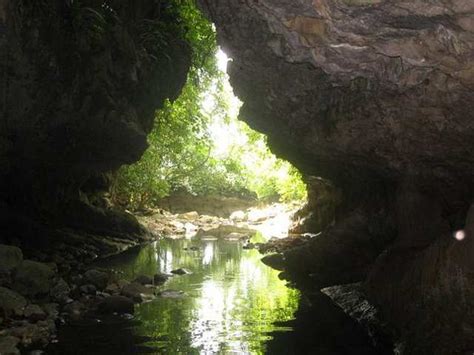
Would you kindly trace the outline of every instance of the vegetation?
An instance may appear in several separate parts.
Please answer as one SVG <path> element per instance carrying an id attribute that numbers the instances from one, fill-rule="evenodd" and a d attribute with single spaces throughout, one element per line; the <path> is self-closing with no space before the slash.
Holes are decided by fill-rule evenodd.
<path id="1" fill-rule="evenodd" d="M 197 8 L 192 0 L 182 1 L 175 0 L 173 9 L 178 12 L 182 21 L 179 25 L 193 50 L 193 58 L 187 82 L 180 97 L 173 103 L 167 102 L 164 108 L 156 114 L 155 126 L 149 137 L 149 148 L 138 163 L 124 167 L 118 172 L 114 189 L 115 196 L 119 196 L 133 207 L 141 207 L 167 195 L 171 192 L 183 188 L 194 194 L 256 195 L 260 198 L 280 197 L 285 200 L 300 199 L 305 197 L 305 187 L 298 172 L 286 162 L 277 159 L 268 149 L 263 135 L 253 131 L 245 124 L 237 120 L 238 101 L 233 95 L 225 73 L 218 65 L 218 50 L 214 28 Z"/>

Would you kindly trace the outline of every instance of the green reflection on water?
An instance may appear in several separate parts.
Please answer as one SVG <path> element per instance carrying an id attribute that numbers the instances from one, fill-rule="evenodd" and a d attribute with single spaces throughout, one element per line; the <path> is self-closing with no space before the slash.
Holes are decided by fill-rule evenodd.
<path id="1" fill-rule="evenodd" d="M 260 262 L 261 255 L 255 250 L 243 250 L 242 245 L 236 242 L 209 241 L 171 240 L 165 239 L 141 250 L 136 257 L 120 265 L 120 269 L 128 279 L 141 274 L 152 275 L 157 272 L 168 273 L 174 269 L 183 267 L 193 272 L 189 275 L 175 276 L 161 288 L 185 291 L 185 296 L 181 298 L 160 298 L 137 307 L 136 315 L 140 323 L 136 330 L 141 335 L 153 337 L 154 341 L 148 344 L 162 349 L 164 353 L 205 354 L 221 353 L 244 354 L 260 354 L 265 352 L 265 342 L 268 338 L 268 332 L 278 329 L 271 323 L 291 319 L 298 305 L 299 297 L 298 291 L 286 287 L 284 282 L 278 279 L 278 272 Z M 199 247 L 199 251 L 188 251 L 183 248 L 193 246 Z"/>

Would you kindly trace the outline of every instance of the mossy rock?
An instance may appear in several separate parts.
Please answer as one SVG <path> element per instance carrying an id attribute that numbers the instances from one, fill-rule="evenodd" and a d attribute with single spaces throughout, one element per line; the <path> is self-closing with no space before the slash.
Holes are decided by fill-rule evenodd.
<path id="1" fill-rule="evenodd" d="M 0 286 L 0 310 L 6 317 L 13 316 L 19 316 L 23 315 L 25 307 L 26 307 L 27 303 L 26 299 L 21 295 L 9 289 Z"/>
<path id="2" fill-rule="evenodd" d="M 24 260 L 18 268 L 15 275 L 14 280 L 13 288 L 24 295 L 35 296 L 49 293 L 49 292 L 53 286 L 55 273 L 48 265 L 42 263 L 29 260 Z"/>
<path id="3" fill-rule="evenodd" d="M 22 251 L 18 248 L 13 246 L 5 245 L 0 245 L 0 272 L 11 272 L 20 265 L 23 260 L 23 256 Z"/>

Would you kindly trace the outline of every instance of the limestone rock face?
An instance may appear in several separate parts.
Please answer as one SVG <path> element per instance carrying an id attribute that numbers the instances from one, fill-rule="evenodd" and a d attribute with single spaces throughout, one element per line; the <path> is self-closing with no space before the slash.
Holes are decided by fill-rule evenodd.
<path id="1" fill-rule="evenodd" d="M 373 175 L 396 179 L 408 174 L 423 177 L 433 184 L 464 193 L 465 185 L 459 183 L 473 180 L 472 155 L 474 127 L 470 107 L 474 99 L 474 65 L 472 59 L 474 47 L 473 22 L 474 5 L 468 0 L 436 1 L 394 1 L 302 0 L 293 2 L 261 0 L 257 1 L 202 1 L 203 7 L 216 23 L 221 45 L 231 58 L 229 73 L 236 93 L 244 103 L 240 116 L 254 127 L 268 134 L 275 149 L 308 172 L 340 182 Z"/>
<path id="2" fill-rule="evenodd" d="M 316 286 L 363 281 L 371 300 L 381 308 L 383 316 L 398 328 L 408 353 L 462 353 L 473 349 L 474 316 L 468 303 L 473 298 L 472 259 L 469 208 L 474 199 L 474 112 L 471 108 L 474 102 L 474 3 L 469 0 L 391 0 L 278 0 L 234 1 L 200 0 L 201 7 L 216 24 L 219 43 L 232 60 L 228 70 L 234 91 L 243 102 L 240 117 L 253 127 L 267 134 L 273 151 L 292 162 L 307 176 L 315 176 L 331 184 L 337 192 L 333 200 L 311 203 L 307 213 L 314 216 L 307 232 L 323 233 L 308 244 L 285 253 L 285 275 L 310 274 Z M 353 215 L 360 216 L 357 228 L 346 228 Z"/>

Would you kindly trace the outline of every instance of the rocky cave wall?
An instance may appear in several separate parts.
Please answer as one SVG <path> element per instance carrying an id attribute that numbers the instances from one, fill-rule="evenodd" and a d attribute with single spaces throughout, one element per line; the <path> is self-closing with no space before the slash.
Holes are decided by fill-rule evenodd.
<path id="1" fill-rule="evenodd" d="M 302 247 L 284 252 L 285 273 L 294 279 L 302 275 L 309 278 L 315 288 L 363 280 L 368 297 L 381 308 L 384 317 L 394 325 L 408 353 L 459 353 L 474 349 L 473 281 L 474 221 L 473 195 L 474 191 L 474 114 L 471 107 L 474 102 L 474 3 L 469 0 L 199 0 L 203 9 L 216 24 L 219 43 L 233 60 L 228 70 L 236 93 L 244 103 L 240 116 L 252 126 L 268 135 L 273 151 L 293 162 L 312 181 L 314 201 L 309 205 L 317 219 L 311 228 L 322 233 Z M 167 98 L 177 97 L 189 66 L 189 49 L 173 28 L 176 18 L 166 13 L 166 2 L 142 1 L 43 1 L 0 0 L 0 108 L 0 204 L 2 243 L 26 236 L 42 240 L 51 234 L 42 230 L 45 225 L 61 225 L 79 228 L 103 228 L 92 232 L 110 234 L 114 232 L 141 233 L 133 219 L 92 204 L 90 196 L 107 185 L 106 173 L 138 159 L 144 150 L 154 111 Z M 146 36 L 146 27 L 158 20 L 162 25 L 159 32 L 168 40 L 162 42 Z M 463 229 L 463 240 L 453 239 L 453 232 Z"/>
<path id="2" fill-rule="evenodd" d="M 407 354 L 460 353 L 474 349 L 473 280 L 474 236 L 473 232 L 474 150 L 474 3 L 469 0 L 300 0 L 296 1 L 268 0 L 200 0 L 201 7 L 216 24 L 219 43 L 231 59 L 229 73 L 234 91 L 244 103 L 240 117 L 258 130 L 268 135 L 272 150 L 295 164 L 306 176 L 317 176 L 314 196 L 322 196 L 319 203 L 311 204 L 317 218 L 312 232 L 323 232 L 306 245 L 287 251 L 285 272 L 295 278 L 304 274 L 318 287 L 363 280 L 369 298 L 381 307 L 384 317 L 394 325 Z M 462 241 L 452 237 L 457 230 L 464 230 Z"/>
<path id="3" fill-rule="evenodd" d="M 38 1 L 0 0 L 0 111 L 0 213 L 2 217 L 1 232 L 4 243 L 28 238 L 42 240 L 52 233 L 48 230 L 42 231 L 45 225 L 92 229 L 95 234 L 140 234 L 145 233 L 131 216 L 104 207 L 90 200 L 95 193 L 107 189 L 109 173 L 122 165 L 137 161 L 147 146 L 146 135 L 152 128 L 155 110 L 168 98 L 176 98 L 185 82 L 190 62 L 190 49 L 178 28 L 176 15 L 170 11 L 166 2 L 146 1 L 106 1 L 86 0 L 78 1 L 44 0 Z"/>

